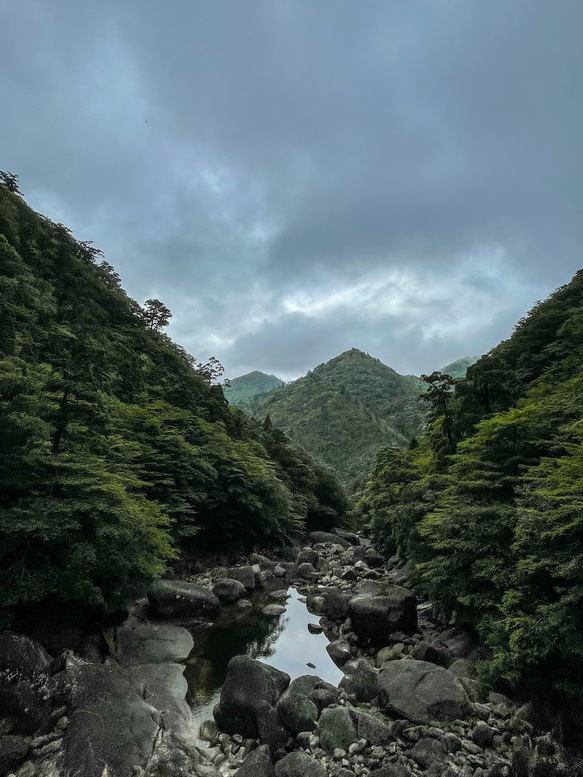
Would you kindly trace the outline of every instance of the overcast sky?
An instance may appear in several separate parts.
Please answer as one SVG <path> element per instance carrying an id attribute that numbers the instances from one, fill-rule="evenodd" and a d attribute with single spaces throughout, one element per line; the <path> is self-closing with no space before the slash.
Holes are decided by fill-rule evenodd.
<path id="1" fill-rule="evenodd" d="M 0 0 L 0 169 L 18 173 L 25 198 L 36 210 L 71 227 L 77 239 L 94 241 L 121 275 L 125 289 L 139 301 L 158 296 L 174 313 L 169 333 L 201 361 L 216 355 L 230 378 L 257 368 L 290 379 L 349 348 L 359 347 L 403 373 L 427 372 L 461 356 L 483 353 L 509 334 L 518 317 L 581 268 L 583 151 L 583 3 L 579 0 L 87 0 Z"/>

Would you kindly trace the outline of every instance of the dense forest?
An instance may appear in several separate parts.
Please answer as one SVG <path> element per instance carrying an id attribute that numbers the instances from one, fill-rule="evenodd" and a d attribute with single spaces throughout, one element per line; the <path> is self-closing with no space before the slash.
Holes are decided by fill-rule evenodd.
<path id="1" fill-rule="evenodd" d="M 253 405 L 254 398 L 278 388 L 285 386 L 285 382 L 274 375 L 268 375 L 262 372 L 256 370 L 233 379 L 228 382 L 223 388 L 224 395 L 229 403 L 246 411 L 250 412 Z"/>
<path id="2" fill-rule="evenodd" d="M 357 524 L 369 531 L 388 554 L 395 553 L 413 565 L 412 577 L 418 590 L 434 602 L 443 603 L 458 620 L 476 626 L 490 649 L 490 658 L 484 665 L 486 672 L 531 692 L 558 692 L 563 699 L 583 692 L 583 274 L 581 270 L 569 283 L 538 304 L 517 325 L 511 337 L 469 367 L 466 379 L 454 380 L 434 372 L 426 397 L 432 412 L 424 436 L 407 451 L 385 448 L 379 455 L 364 494 L 355 511 Z"/>
<path id="3" fill-rule="evenodd" d="M 32 211 L 21 198 L 16 177 L 5 173 L 0 176 L 0 607 L 7 608 L 56 597 L 105 608 L 116 607 L 136 581 L 158 575 L 182 547 L 200 550 L 284 543 L 306 529 L 328 528 L 342 520 L 348 502 L 334 475 L 267 423 L 262 427 L 226 402 L 220 385 L 213 385 L 222 372 L 216 360 L 201 365 L 163 332 L 171 312 L 156 299 L 141 306 L 126 295 L 115 271 L 91 244 L 75 240 L 68 229 Z"/>
<path id="4" fill-rule="evenodd" d="M 426 416 L 425 403 L 419 402 L 419 396 L 426 390 L 426 385 L 421 379 L 411 375 L 402 376 L 379 360 L 357 349 L 353 348 L 320 365 L 303 377 L 271 392 L 247 400 L 247 407 L 257 419 L 262 420 L 267 416 L 294 441 L 331 467 L 350 491 L 358 489 L 374 463 L 375 456 L 381 447 L 389 445 L 407 447 L 410 439 L 421 432 Z"/>

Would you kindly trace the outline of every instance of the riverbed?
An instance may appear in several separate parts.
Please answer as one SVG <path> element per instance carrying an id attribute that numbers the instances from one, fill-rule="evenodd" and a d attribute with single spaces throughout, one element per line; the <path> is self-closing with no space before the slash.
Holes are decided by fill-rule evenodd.
<path id="1" fill-rule="evenodd" d="M 223 608 L 219 617 L 212 625 L 192 632 L 195 644 L 186 662 L 185 676 L 189 687 L 187 699 L 192 709 L 195 722 L 199 725 L 206 719 L 212 719 L 212 710 L 219 700 L 229 661 L 236 655 L 249 655 L 289 674 L 292 679 L 305 674 L 315 674 L 325 681 L 337 685 L 344 675 L 333 662 L 325 649 L 329 642 L 324 633 L 313 634 L 308 631 L 308 623 L 318 624 L 319 617 L 310 613 L 296 588 L 289 588 L 285 612 L 277 617 L 264 616 L 258 608 L 252 607 L 247 610 L 239 610 L 235 607 Z"/>

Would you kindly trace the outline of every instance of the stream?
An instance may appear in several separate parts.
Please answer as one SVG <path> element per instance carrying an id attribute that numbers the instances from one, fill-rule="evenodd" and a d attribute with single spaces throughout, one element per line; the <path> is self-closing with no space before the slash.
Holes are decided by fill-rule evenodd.
<path id="1" fill-rule="evenodd" d="M 308 623 L 318 624 L 319 616 L 311 615 L 296 588 L 289 588 L 285 612 L 277 617 L 266 617 L 253 608 L 238 611 L 235 607 L 223 608 L 219 617 L 212 625 L 191 632 L 195 643 L 190 655 L 186 661 L 185 677 L 189 687 L 187 699 L 193 711 L 193 718 L 198 727 L 205 719 L 212 719 L 213 707 L 218 703 L 229 660 L 237 655 L 247 654 L 289 674 L 292 680 L 304 674 L 317 674 L 322 680 L 338 685 L 344 674 L 333 662 L 325 649 L 329 642 L 324 633 L 312 634 L 307 630 Z"/>

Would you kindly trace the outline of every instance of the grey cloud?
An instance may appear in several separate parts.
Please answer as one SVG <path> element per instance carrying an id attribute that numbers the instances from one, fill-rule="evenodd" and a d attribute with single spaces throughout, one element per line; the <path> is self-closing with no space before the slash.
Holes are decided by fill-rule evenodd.
<path id="1" fill-rule="evenodd" d="M 580 173 L 583 166 L 583 51 L 579 41 L 583 10 L 578 0 L 525 0 L 385 2 L 374 0 L 255 0 L 251 3 L 180 0 L 165 5 L 154 0 L 72 0 L 0 2 L 0 168 L 17 172 L 31 204 L 105 250 L 133 297 L 161 296 L 174 310 L 172 333 L 198 356 L 216 354 L 232 371 L 257 368 L 293 376 L 348 347 L 363 347 L 402 371 L 416 371 L 492 347 L 531 303 L 567 281 L 579 266 L 583 232 Z M 421 306 L 397 320 L 332 305 L 317 317 L 286 310 L 285 301 L 306 290 L 324 295 L 392 268 L 406 269 L 412 277 L 450 280 L 464 274 L 455 293 L 503 301 L 480 330 L 427 335 L 423 315 L 443 324 L 458 314 L 454 298 L 434 309 Z M 479 269 L 497 250 L 505 256 L 491 278 Z"/>

